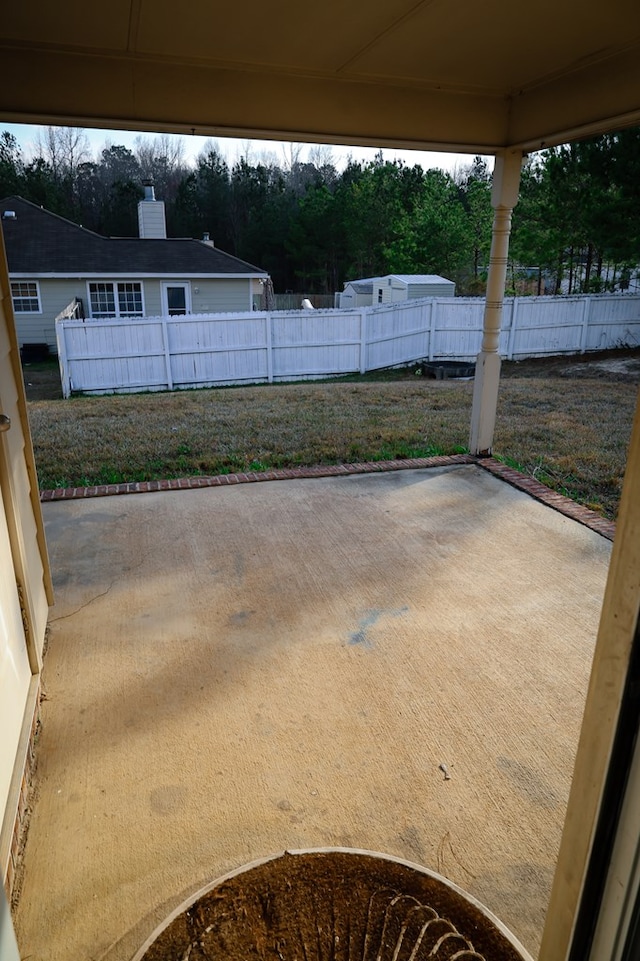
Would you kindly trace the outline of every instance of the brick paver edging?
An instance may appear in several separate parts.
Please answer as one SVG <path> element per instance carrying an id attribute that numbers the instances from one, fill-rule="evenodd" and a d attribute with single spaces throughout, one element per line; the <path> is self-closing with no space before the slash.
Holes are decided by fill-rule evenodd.
<path id="1" fill-rule="evenodd" d="M 614 540 L 615 530 L 615 523 L 603 517 L 596 512 L 552 490 L 533 478 L 522 473 L 490 457 L 473 459 L 479 466 L 513 486 L 525 492 L 541 502 L 600 534 L 610 540 Z"/>
<path id="2" fill-rule="evenodd" d="M 179 479 L 156 480 L 79 488 L 62 488 L 41 491 L 40 496 L 41 501 L 63 500 L 136 493 L 144 493 L 173 490 L 196 489 L 269 481 L 327 477 L 454 465 L 474 463 L 476 459 L 470 455 L 462 454 L 427 458 L 406 458 L 390 461 L 379 461 L 354 464 L 322 465 L 311 467 L 287 468 L 256 472 L 237 473 L 212 476 L 196 476 Z"/>
<path id="3" fill-rule="evenodd" d="M 475 464 L 558 511 L 612 540 L 615 532 L 615 524 L 603 518 L 595 512 L 546 487 L 539 482 L 489 457 L 479 458 L 466 454 L 436 456 L 429 458 L 406 458 L 389 461 L 293 468 L 210 476 L 197 476 L 178 479 L 156 480 L 85 487 L 62 488 L 41 491 L 40 500 L 44 502 L 129 494 L 219 487 L 268 481 L 328 477 L 471 464 Z"/>

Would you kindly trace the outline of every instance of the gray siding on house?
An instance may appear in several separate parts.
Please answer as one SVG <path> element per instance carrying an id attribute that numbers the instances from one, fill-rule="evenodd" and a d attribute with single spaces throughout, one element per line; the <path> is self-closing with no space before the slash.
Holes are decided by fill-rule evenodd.
<path id="1" fill-rule="evenodd" d="M 90 317 L 90 308 L 87 281 L 83 279 L 38 279 L 41 313 L 15 313 L 16 329 L 19 346 L 26 344 L 47 343 L 52 351 L 56 352 L 55 317 L 76 298 L 83 300 L 85 316 Z M 251 308 L 251 279 L 207 279 L 189 279 L 193 313 L 226 312 L 244 312 Z M 131 279 L 142 283 L 144 312 L 146 316 L 161 316 L 163 312 L 161 291 L 163 283 L 185 283 L 181 277 L 169 278 Z M 95 278 L 96 281 L 117 282 L 127 279 L 121 277 L 115 278 Z"/>
<path id="2" fill-rule="evenodd" d="M 252 309 L 252 281 L 248 279 L 222 279 L 216 280 L 191 281 L 193 313 L 210 312 L 244 312 Z M 195 293 L 194 287 L 199 287 L 199 294 Z"/>
<path id="3" fill-rule="evenodd" d="M 86 284 L 83 280 L 55 279 L 44 279 L 38 281 L 40 296 L 41 314 L 15 312 L 16 330 L 19 347 L 24 344 L 47 343 L 52 351 L 56 351 L 55 322 L 55 317 L 69 304 L 77 297 L 82 299 L 87 311 L 87 291 Z"/>
<path id="4" fill-rule="evenodd" d="M 143 295 L 144 311 L 146 316 L 160 316 L 162 313 L 162 307 L 161 284 L 160 280 L 154 279 L 143 280 Z M 174 283 L 182 283 L 183 281 L 176 278 Z"/>
<path id="5" fill-rule="evenodd" d="M 162 316 L 164 312 L 162 294 L 163 284 L 189 284 L 192 313 L 235 312 L 241 312 L 251 309 L 252 303 L 251 291 L 252 287 L 252 279 L 211 279 L 183 278 L 178 276 L 147 279 L 143 281 L 143 293 L 145 313 L 146 317 Z"/>
<path id="6" fill-rule="evenodd" d="M 191 313 L 243 312 L 252 309 L 252 282 L 250 278 L 228 279 L 185 279 L 178 276 L 172 278 L 153 278 L 144 281 L 144 291 L 145 313 L 148 317 L 163 315 L 162 288 L 164 284 L 179 284 L 188 283 L 190 287 Z"/>

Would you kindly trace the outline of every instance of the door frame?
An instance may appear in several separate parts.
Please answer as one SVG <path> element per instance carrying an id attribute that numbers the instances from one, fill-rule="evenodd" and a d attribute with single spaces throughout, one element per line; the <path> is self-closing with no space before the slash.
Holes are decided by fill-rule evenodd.
<path id="1" fill-rule="evenodd" d="M 163 316 L 169 316 L 168 295 L 168 288 L 175 287 L 180 287 L 185 289 L 185 314 L 191 314 L 192 310 L 191 289 L 191 285 L 189 281 L 167 281 L 161 283 L 161 299 Z M 176 317 L 181 315 L 172 315 Z"/>

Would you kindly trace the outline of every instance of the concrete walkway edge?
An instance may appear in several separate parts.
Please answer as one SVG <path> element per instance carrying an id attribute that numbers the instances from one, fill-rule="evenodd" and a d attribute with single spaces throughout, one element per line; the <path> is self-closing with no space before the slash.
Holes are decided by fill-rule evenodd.
<path id="1" fill-rule="evenodd" d="M 51 489 L 40 491 L 41 502 L 141 493 L 198 489 L 270 481 L 315 478 L 451 466 L 465 464 L 475 464 L 514 487 L 612 541 L 615 534 L 615 522 L 608 520 L 596 512 L 552 490 L 533 478 L 491 457 L 478 457 L 468 454 L 434 456 L 430 458 L 406 458 L 389 461 L 377 461 L 360 463 L 277 469 L 261 472 L 234 473 L 211 476 L 195 476 L 177 479 L 155 480 L 115 484 Z"/>

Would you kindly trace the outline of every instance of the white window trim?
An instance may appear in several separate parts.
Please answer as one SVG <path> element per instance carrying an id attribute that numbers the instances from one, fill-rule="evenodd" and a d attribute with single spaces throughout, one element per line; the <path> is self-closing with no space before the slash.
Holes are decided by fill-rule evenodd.
<path id="1" fill-rule="evenodd" d="M 38 280 L 10 278 L 10 288 L 12 305 L 14 314 L 19 314 L 20 316 L 29 315 L 38 315 L 42 314 L 42 301 L 39 284 Z M 15 306 L 15 298 L 13 291 L 13 284 L 34 284 L 36 289 L 36 294 L 39 306 L 37 310 L 17 310 Z M 25 298 L 17 298 L 21 300 Z"/>
<path id="2" fill-rule="evenodd" d="M 98 279 L 86 281 L 88 315 L 91 319 L 102 320 L 108 320 L 128 318 L 135 319 L 143 319 L 146 315 L 144 284 L 142 280 L 122 277 L 114 280 L 110 279 Z M 113 289 L 115 313 L 114 317 L 95 317 L 93 312 L 91 296 L 91 286 L 97 284 L 111 284 Z M 126 283 L 139 284 L 141 294 L 142 314 L 120 313 L 117 285 Z"/>
<path id="3" fill-rule="evenodd" d="M 186 315 L 192 314 L 192 308 L 191 285 L 189 281 L 179 280 L 174 281 L 161 282 L 161 294 L 162 316 L 169 316 L 167 288 L 172 287 L 185 287 L 185 297 Z"/>

